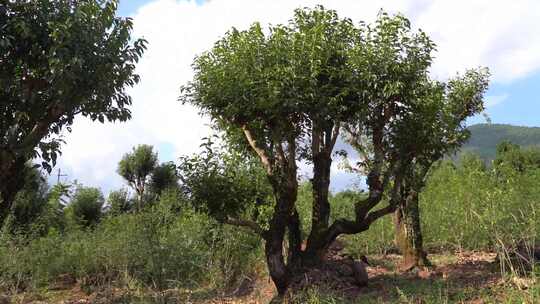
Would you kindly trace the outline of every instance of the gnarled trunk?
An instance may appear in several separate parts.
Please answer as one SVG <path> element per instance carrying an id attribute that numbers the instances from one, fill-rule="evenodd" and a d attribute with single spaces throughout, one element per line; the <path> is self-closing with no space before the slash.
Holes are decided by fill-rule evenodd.
<path id="1" fill-rule="evenodd" d="M 299 235 L 300 230 L 298 213 L 293 209 L 296 198 L 296 190 L 298 189 L 293 187 L 285 193 L 280 193 L 275 207 L 274 214 L 270 222 L 270 226 L 265 238 L 265 253 L 270 276 L 275 285 L 279 295 L 284 295 L 290 283 L 291 277 L 291 270 L 300 259 L 301 249 L 300 247 L 301 239 Z M 286 264 L 283 252 L 284 248 L 284 241 L 287 230 L 289 230 L 289 244 L 288 261 Z"/>
<path id="2" fill-rule="evenodd" d="M 308 238 L 303 261 L 308 265 L 318 264 L 323 260 L 329 245 L 332 243 L 327 238 L 329 227 L 330 211 L 329 194 L 330 179 L 332 160 L 332 154 L 340 129 L 340 123 L 325 121 L 319 121 L 315 119 L 313 125 L 313 129 L 311 146 L 313 159 L 313 170 L 312 189 L 313 203 L 312 208 L 311 231 Z"/>
<path id="3" fill-rule="evenodd" d="M 417 266 L 429 266 L 431 265 L 423 248 L 423 241 L 420 222 L 418 194 L 415 190 L 410 190 L 406 197 L 402 199 L 397 210 L 394 212 L 395 234 L 395 238 L 396 244 L 403 256 L 401 268 L 404 270 L 409 270 Z"/>
<path id="4" fill-rule="evenodd" d="M 330 172 L 332 161 L 330 154 L 325 152 L 315 154 L 313 164 L 314 168 L 313 170 L 314 174 L 312 182 L 313 201 L 312 216 L 312 222 L 311 231 L 307 243 L 305 255 L 306 264 L 316 264 L 322 261 L 326 252 L 327 247 L 331 244 L 327 244 L 325 238 L 327 234 L 329 226 L 330 209 L 329 196 Z"/>

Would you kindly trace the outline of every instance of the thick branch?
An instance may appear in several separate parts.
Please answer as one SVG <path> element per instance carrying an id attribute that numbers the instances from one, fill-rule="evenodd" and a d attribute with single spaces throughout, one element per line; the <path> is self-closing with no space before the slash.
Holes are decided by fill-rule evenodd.
<path id="1" fill-rule="evenodd" d="M 18 152 L 27 153 L 29 149 L 34 149 L 43 138 L 46 137 L 49 132 L 50 125 L 59 119 L 64 115 L 64 108 L 59 105 L 54 106 L 50 107 L 45 118 L 36 123 L 29 134 L 25 138 L 14 150 Z"/>
<path id="2" fill-rule="evenodd" d="M 337 122 L 332 131 L 332 134 L 329 148 L 330 150 L 330 154 L 333 149 L 336 143 L 337 139 L 339 136 L 341 126 L 339 122 Z"/>
<path id="3" fill-rule="evenodd" d="M 236 226 L 249 228 L 251 230 L 263 238 L 267 237 L 266 236 L 266 232 L 260 225 L 253 221 L 248 220 L 229 218 L 223 219 L 223 223 Z"/>
<path id="4" fill-rule="evenodd" d="M 267 153 L 263 147 L 261 147 L 261 146 L 253 136 L 252 132 L 250 131 L 246 125 L 242 125 L 242 129 L 248 142 L 252 148 L 257 154 L 261 160 L 265 169 L 269 175 L 271 175 L 273 170 L 273 166 L 271 161 Z"/>

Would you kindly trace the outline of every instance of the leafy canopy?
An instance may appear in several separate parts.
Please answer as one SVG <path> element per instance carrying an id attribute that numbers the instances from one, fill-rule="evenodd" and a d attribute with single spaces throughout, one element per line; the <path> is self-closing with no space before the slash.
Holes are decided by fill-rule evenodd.
<path id="1" fill-rule="evenodd" d="M 101 122 L 115 120 L 124 121 L 130 118 L 129 106 L 132 100 L 125 90 L 126 86 L 134 86 L 140 79 L 134 72 L 136 64 L 145 49 L 146 40 L 131 38 L 132 24 L 130 19 L 115 16 L 118 0 L 61 1 L 7 1 L 0 8 L 0 101 L 0 166 L 6 166 L 10 159 L 21 157 L 28 159 L 40 155 L 45 168 L 50 171 L 56 160 L 61 142 L 57 136 L 65 127 L 69 130 L 77 113 Z"/>

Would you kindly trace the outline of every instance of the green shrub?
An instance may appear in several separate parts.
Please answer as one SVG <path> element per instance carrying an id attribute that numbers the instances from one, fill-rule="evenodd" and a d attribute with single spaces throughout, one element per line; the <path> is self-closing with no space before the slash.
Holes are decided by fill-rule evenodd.
<path id="1" fill-rule="evenodd" d="M 95 226 L 100 220 L 102 216 L 102 210 L 104 203 L 104 198 L 102 192 L 97 188 L 85 187 L 79 186 L 76 190 L 71 201 L 66 210 L 69 218 L 76 224 L 84 227 Z"/>
<path id="2" fill-rule="evenodd" d="M 112 283 L 124 286 L 139 286 L 157 288 L 192 288 L 211 285 L 215 289 L 226 288 L 254 270 L 260 261 L 261 253 L 260 240 L 248 233 L 220 225 L 203 214 L 184 208 L 180 214 L 165 200 L 142 212 L 105 218 L 94 230 L 69 229 L 65 234 L 55 233 L 27 242 L 13 238 L 2 242 L 0 246 L 0 289 L 12 289 L 46 286 L 55 280 L 60 274 L 70 274 L 82 282 L 90 285 Z"/>

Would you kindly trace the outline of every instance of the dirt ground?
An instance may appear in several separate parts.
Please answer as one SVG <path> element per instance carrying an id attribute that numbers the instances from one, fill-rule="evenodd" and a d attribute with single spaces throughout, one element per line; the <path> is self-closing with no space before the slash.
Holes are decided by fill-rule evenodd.
<path id="1" fill-rule="evenodd" d="M 434 265 L 432 268 L 417 269 L 407 272 L 398 271 L 400 255 L 368 256 L 370 265 L 367 269 L 369 276 L 369 283 L 367 287 L 358 287 L 351 273 L 343 266 L 345 258 L 338 255 L 332 256 L 324 266 L 309 271 L 295 281 L 291 289 L 296 293 L 307 293 L 311 290 L 317 290 L 318 294 L 327 297 L 335 297 L 340 300 L 332 303 L 492 303 L 503 302 L 504 293 L 511 282 L 502 278 L 499 264 L 496 260 L 496 254 L 485 252 L 459 252 L 451 254 L 431 254 L 430 258 Z M 205 304 L 216 303 L 239 303 L 243 304 L 254 303 L 268 303 L 274 296 L 274 287 L 268 278 L 246 279 L 233 290 L 226 294 L 217 295 L 207 291 L 166 290 L 158 292 L 125 290 L 110 287 L 91 292 L 82 288 L 80 282 L 64 278 L 51 289 L 41 293 L 24 294 L 9 298 L 0 298 L 0 304 L 11 303 L 37 304 L 50 303 L 72 304 L 95 303 L 197 303 Z M 522 290 L 529 288 L 526 284 L 533 284 L 526 281 L 513 284 Z"/>

